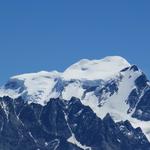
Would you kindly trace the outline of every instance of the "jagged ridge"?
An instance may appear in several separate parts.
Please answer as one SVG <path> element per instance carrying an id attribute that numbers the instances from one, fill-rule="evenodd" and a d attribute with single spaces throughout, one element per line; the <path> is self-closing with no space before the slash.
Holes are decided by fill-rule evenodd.
<path id="1" fill-rule="evenodd" d="M 27 150 L 25 149 L 32 150 L 38 149 L 41 150 L 98 150 L 127 150 L 150 150 L 150 144 L 142 132 L 140 128 L 134 129 L 128 121 L 115 123 L 109 114 L 106 115 L 103 120 L 97 117 L 90 107 L 83 105 L 79 99 L 73 98 L 68 101 L 57 99 L 52 99 L 44 106 L 37 104 L 32 103 L 28 104 L 26 103 L 20 98 L 13 100 L 8 97 L 4 97 L 0 99 L 0 138 L 1 136 L 0 145 L 0 149 L 7 150 Z"/>

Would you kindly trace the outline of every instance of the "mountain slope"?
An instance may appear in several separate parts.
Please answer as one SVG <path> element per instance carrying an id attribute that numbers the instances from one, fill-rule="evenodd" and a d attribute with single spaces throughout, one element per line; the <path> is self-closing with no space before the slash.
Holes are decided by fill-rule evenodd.
<path id="1" fill-rule="evenodd" d="M 36 150 L 83 150 L 123 150 L 150 150 L 150 144 L 142 132 L 140 128 L 134 129 L 128 121 L 115 123 L 109 114 L 106 115 L 103 120 L 97 117 L 90 107 L 85 106 L 81 103 L 79 99 L 73 98 L 71 100 L 67 101 L 60 99 L 52 99 L 44 106 L 37 104 L 32 103 L 28 104 L 20 98 L 14 100 L 8 97 L 4 97 L 0 99 L 0 138 L 1 136 L 0 145 L 0 149 L 7 150 Z"/>
<path id="2" fill-rule="evenodd" d="M 128 63 L 124 58 L 117 56 L 113 56 L 109 57 L 106 57 L 100 60 L 88 60 L 84 59 L 72 65 L 62 73 L 55 71 L 51 72 L 47 72 L 43 71 L 38 73 L 26 74 L 12 77 L 5 85 L 1 87 L 0 92 L 0 97 L 7 96 L 14 98 L 22 97 L 23 100 L 29 104 L 31 103 L 35 103 L 43 105 L 46 105 L 50 98 L 59 98 L 63 99 L 70 100 L 72 96 L 79 98 L 84 105 L 89 106 L 95 112 L 98 117 L 104 118 L 108 112 L 115 121 L 128 120 L 131 122 L 134 127 L 140 126 L 146 135 L 149 137 L 150 129 L 150 104 L 149 100 L 150 90 L 150 83 L 143 72 L 136 66 Z"/>

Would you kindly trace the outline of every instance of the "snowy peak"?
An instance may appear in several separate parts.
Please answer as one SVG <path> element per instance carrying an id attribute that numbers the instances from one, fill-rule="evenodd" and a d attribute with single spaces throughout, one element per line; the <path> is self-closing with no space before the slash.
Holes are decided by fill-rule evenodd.
<path id="1" fill-rule="evenodd" d="M 90 91 L 89 88 L 101 87 L 103 82 L 107 82 L 108 80 L 116 78 L 120 73 L 120 70 L 131 66 L 125 59 L 119 56 L 111 56 L 98 60 L 93 60 L 83 59 L 76 63 L 72 65 L 62 73 L 55 71 L 50 72 L 42 71 L 37 73 L 33 73 L 18 75 L 10 78 L 10 79 L 0 90 L 0 95 L 1 97 L 5 96 L 9 96 L 13 98 L 16 98 L 20 96 L 27 100 L 28 102 L 32 102 L 39 103 L 43 105 L 51 98 L 55 98 L 60 97 L 65 99 L 69 99 L 73 96 L 74 96 L 81 99 L 86 98 L 86 100 L 89 94 L 91 94 L 87 91 Z"/>
<path id="2" fill-rule="evenodd" d="M 125 68 L 130 66 L 130 64 L 123 58 L 119 56 L 109 56 L 99 60 L 93 60 L 83 59 L 76 63 L 72 65 L 67 69 L 65 71 L 63 74 L 63 77 L 66 79 L 84 79 L 89 80 L 104 79 L 102 80 L 109 78 L 117 73 L 121 70 Z"/>

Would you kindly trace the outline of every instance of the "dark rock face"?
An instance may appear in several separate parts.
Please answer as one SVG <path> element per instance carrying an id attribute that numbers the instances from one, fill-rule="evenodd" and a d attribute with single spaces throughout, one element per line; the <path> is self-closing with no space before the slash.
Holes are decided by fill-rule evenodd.
<path id="1" fill-rule="evenodd" d="M 135 88 L 132 90 L 127 99 L 126 102 L 130 106 L 127 113 L 131 113 L 133 109 L 134 111 L 132 115 L 132 117 L 136 118 L 140 120 L 146 121 L 150 121 L 150 85 L 148 83 L 149 81 L 144 73 L 140 73 L 142 74 L 138 77 L 137 78 L 134 82 L 135 84 Z M 138 68 L 138 67 L 134 65 L 129 68 L 126 68 L 121 71 L 123 72 L 127 70 L 131 70 L 135 72 L 140 70 Z"/>
<path id="2" fill-rule="evenodd" d="M 68 128 L 66 127 L 67 125 L 62 121 L 66 121 L 62 118 L 63 114 L 62 113 L 58 111 L 59 107 L 57 108 L 56 104 L 53 104 L 53 100 L 44 107 L 40 105 L 36 104 L 30 104 L 30 105 L 23 103 L 22 99 L 13 100 L 8 97 L 5 97 L 0 99 L 0 140 L 0 149 L 5 150 L 52 150 L 56 149 L 61 150 L 72 150 L 72 149 L 76 150 L 80 150 L 82 149 L 76 146 L 68 142 L 67 143 L 67 138 L 71 135 Z M 62 122 L 62 127 L 61 125 Z M 52 126 L 47 126 L 50 125 Z"/>
<path id="3" fill-rule="evenodd" d="M 130 70 L 137 71 L 139 71 L 138 67 L 136 65 L 132 65 L 130 68 Z"/>
<path id="4" fill-rule="evenodd" d="M 147 76 L 146 78 L 145 74 L 142 74 L 142 75 L 138 77 L 135 81 L 135 84 L 138 88 L 140 90 L 144 89 L 147 85 L 147 80 L 148 82 Z"/>
<path id="5" fill-rule="evenodd" d="M 130 105 L 130 109 L 129 111 L 133 109 L 134 108 L 135 108 L 135 112 L 133 113 L 132 117 L 134 117 L 140 120 L 146 121 L 150 121 L 150 86 L 146 83 L 149 82 L 147 78 L 144 73 L 142 75 L 138 77 L 135 81 L 135 84 L 136 88 L 134 89 L 133 90 L 130 94 L 128 98 L 128 102 Z"/>
<path id="6" fill-rule="evenodd" d="M 106 84 L 104 88 L 100 89 L 99 94 L 100 95 L 102 95 L 103 92 L 108 93 L 109 91 L 111 97 L 116 91 L 117 93 L 118 89 L 117 81 L 113 80 L 111 81 L 110 81 Z M 97 93 L 98 93 L 98 92 L 97 91 Z M 98 96 L 98 95 L 97 94 L 97 96 Z"/>
<path id="7" fill-rule="evenodd" d="M 58 99 L 52 99 L 44 106 L 37 104 L 30 104 L 24 103 L 22 99 L 20 98 L 13 100 L 8 97 L 4 97 L 0 99 L 0 149 L 3 150 L 80 150 L 84 149 L 89 150 L 127 150 L 150 150 L 150 144 L 142 132 L 140 128 L 134 129 L 128 121 L 116 123 L 113 121 L 109 114 L 103 119 L 98 118 L 94 112 L 87 106 L 82 105 L 79 99 L 73 98 L 69 101 L 62 100 Z M 68 141 L 71 136 L 75 139 L 73 144 Z"/>
<path id="8" fill-rule="evenodd" d="M 130 94 L 127 101 L 127 105 L 128 103 L 130 107 L 128 110 L 128 113 L 130 113 L 135 107 L 139 99 L 139 96 L 136 89 L 133 89 Z"/>
<path id="9" fill-rule="evenodd" d="M 146 91 L 145 93 L 138 104 L 136 108 L 136 110 L 134 114 L 133 113 L 133 117 L 135 117 L 141 120 L 149 121 L 150 119 L 150 90 Z"/>

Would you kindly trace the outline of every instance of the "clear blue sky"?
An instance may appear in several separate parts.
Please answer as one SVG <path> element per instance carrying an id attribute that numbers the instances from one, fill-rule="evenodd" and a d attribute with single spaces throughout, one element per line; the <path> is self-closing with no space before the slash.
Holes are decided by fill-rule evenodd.
<path id="1" fill-rule="evenodd" d="M 140 1 L 142 0 L 42 0 L 6 0 L 4 1 L 0 1 L 0 84 L 4 83 L 11 76 L 18 74 L 43 70 L 52 70 L 56 69 L 60 71 L 64 70 L 66 67 L 82 58 L 98 59 L 108 55 L 120 55 L 129 60 L 132 64 L 136 64 L 150 76 L 150 1 L 148 0 Z"/>

